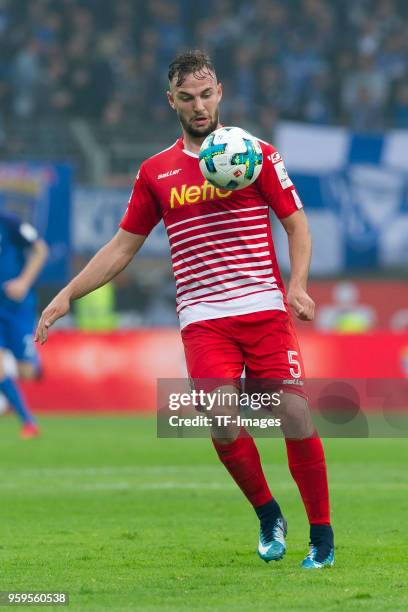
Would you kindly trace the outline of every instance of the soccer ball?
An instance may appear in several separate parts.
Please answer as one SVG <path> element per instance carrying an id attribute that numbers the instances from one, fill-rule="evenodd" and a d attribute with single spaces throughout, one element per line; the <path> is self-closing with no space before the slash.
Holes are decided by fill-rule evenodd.
<path id="1" fill-rule="evenodd" d="M 263 157 L 261 147 L 257 139 L 243 129 L 236 127 L 221 127 L 207 136 L 200 147 L 199 162 L 200 169 L 205 178 L 213 185 L 224 190 L 237 190 L 245 188 L 254 182 L 258 177 L 262 167 Z"/>

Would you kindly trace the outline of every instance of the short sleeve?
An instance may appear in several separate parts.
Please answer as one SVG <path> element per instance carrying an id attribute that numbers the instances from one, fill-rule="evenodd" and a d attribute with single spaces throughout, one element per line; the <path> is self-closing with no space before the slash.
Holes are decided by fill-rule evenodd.
<path id="1" fill-rule="evenodd" d="M 262 169 L 257 181 L 258 188 L 265 200 L 271 207 L 274 211 L 280 220 L 303 208 L 302 202 L 288 174 L 283 160 L 281 156 L 270 144 L 262 148 L 264 156 Z"/>
<path id="2" fill-rule="evenodd" d="M 127 209 L 120 223 L 121 228 L 131 233 L 143 235 L 148 235 L 161 219 L 161 214 L 159 206 L 150 189 L 148 184 L 148 180 L 143 164 L 136 177 L 131 195 L 129 201 Z"/>
<path id="3" fill-rule="evenodd" d="M 17 216 L 10 214 L 5 219 L 9 234 L 13 242 L 22 248 L 31 247 L 38 239 L 38 232 L 30 223 L 21 221 Z"/>
<path id="4" fill-rule="evenodd" d="M 39 238 L 37 230 L 30 224 L 26 222 L 19 224 L 18 232 L 20 240 L 28 246 L 30 246 L 36 242 Z"/>

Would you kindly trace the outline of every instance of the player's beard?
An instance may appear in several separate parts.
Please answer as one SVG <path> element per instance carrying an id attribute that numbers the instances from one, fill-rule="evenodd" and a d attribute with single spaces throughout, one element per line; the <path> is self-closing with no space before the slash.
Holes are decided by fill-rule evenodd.
<path id="1" fill-rule="evenodd" d="M 178 117 L 181 124 L 183 128 L 187 134 L 194 138 L 201 138 L 203 139 L 216 129 L 219 123 L 219 112 L 217 108 L 212 119 L 210 121 L 207 127 L 195 129 L 185 118 L 181 113 L 177 112 Z"/>

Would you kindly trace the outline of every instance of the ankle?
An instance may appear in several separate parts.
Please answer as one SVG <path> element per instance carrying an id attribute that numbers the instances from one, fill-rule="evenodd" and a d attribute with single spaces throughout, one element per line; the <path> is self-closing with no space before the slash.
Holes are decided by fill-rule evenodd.
<path id="1" fill-rule="evenodd" d="M 333 530 L 330 524 L 310 524 L 310 540 L 313 545 L 318 545 L 322 543 L 326 543 L 330 545 L 330 546 L 334 546 L 334 537 Z"/>
<path id="2" fill-rule="evenodd" d="M 279 505 L 273 497 L 271 500 L 264 504 L 255 508 L 255 511 L 258 517 L 261 522 L 274 522 L 278 518 L 282 516 L 282 513 Z"/>

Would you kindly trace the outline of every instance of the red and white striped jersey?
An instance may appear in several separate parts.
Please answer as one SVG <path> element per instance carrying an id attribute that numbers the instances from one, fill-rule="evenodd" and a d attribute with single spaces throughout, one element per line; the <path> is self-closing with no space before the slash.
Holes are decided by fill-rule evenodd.
<path id="1" fill-rule="evenodd" d="M 135 234 L 147 235 L 162 218 L 167 231 L 177 291 L 177 307 L 181 328 L 198 321 L 268 310 L 285 310 L 284 288 L 280 275 L 273 245 L 269 214 L 271 208 L 281 220 L 303 207 L 301 201 L 286 171 L 282 158 L 272 145 L 260 141 L 263 152 L 263 167 L 257 180 L 247 188 L 236 191 L 227 191 L 216 188 L 206 181 L 200 171 L 198 156 L 185 149 L 183 140 L 179 139 L 175 144 L 144 162 L 136 178 L 127 210 L 120 224 L 121 228 Z"/>

